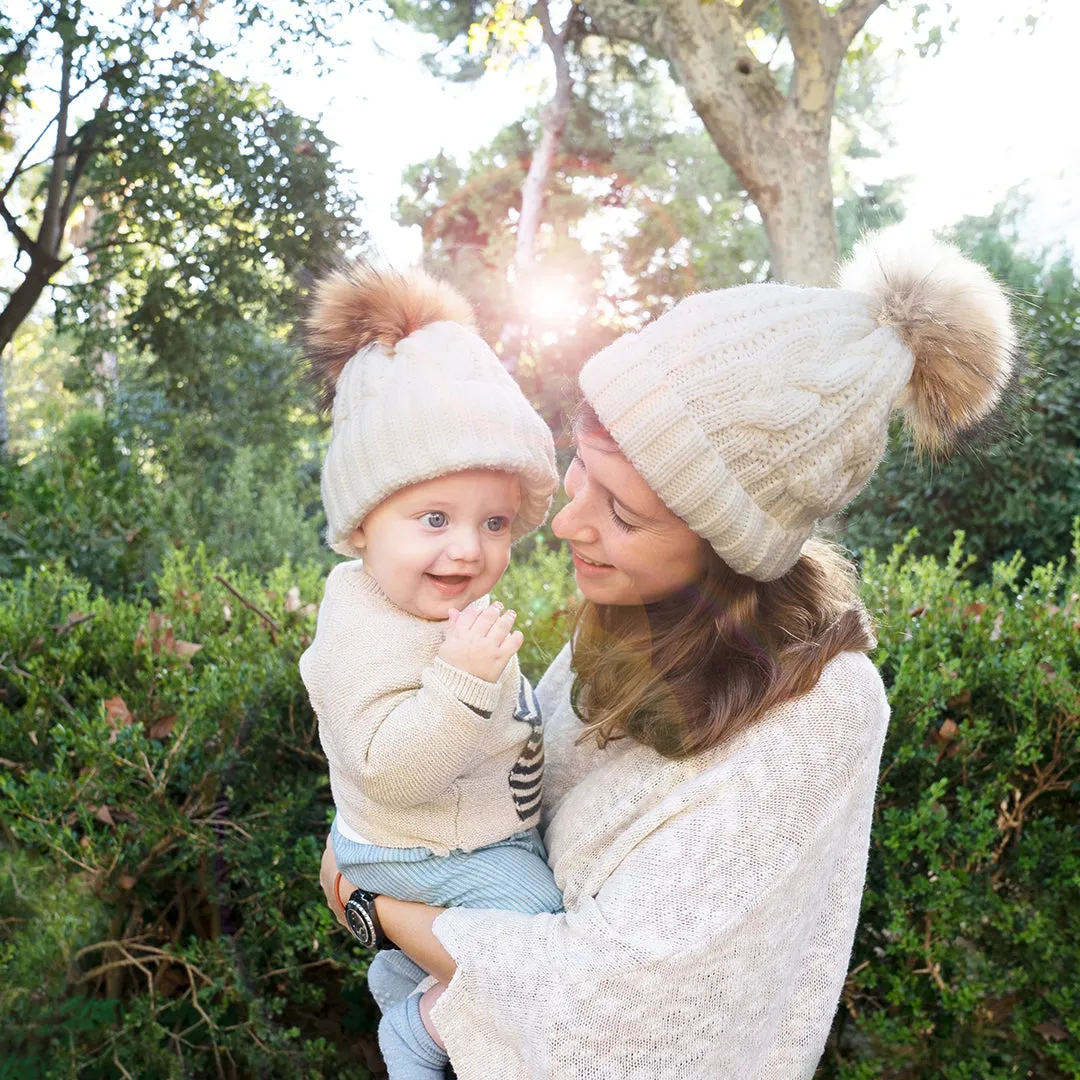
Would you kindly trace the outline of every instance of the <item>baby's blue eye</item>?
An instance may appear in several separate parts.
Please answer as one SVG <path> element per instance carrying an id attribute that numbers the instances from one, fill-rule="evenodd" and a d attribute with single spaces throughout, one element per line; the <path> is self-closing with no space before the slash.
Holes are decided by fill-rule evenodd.
<path id="1" fill-rule="evenodd" d="M 430 512 L 422 516 L 421 520 L 427 525 L 434 529 L 443 529 L 448 523 L 447 515 L 443 512 Z"/>
<path id="2" fill-rule="evenodd" d="M 485 526 L 491 533 L 498 533 L 507 529 L 510 523 L 508 518 L 503 516 L 493 516 L 485 521 Z"/>

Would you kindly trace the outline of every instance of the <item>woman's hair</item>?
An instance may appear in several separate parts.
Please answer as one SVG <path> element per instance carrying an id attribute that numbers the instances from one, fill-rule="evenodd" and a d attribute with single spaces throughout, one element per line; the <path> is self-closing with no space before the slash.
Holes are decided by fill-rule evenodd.
<path id="1" fill-rule="evenodd" d="M 779 578 L 763 583 L 735 573 L 709 548 L 706 568 L 700 579 L 663 600 L 643 606 L 599 605 L 587 600 L 579 607 L 572 643 L 572 662 L 575 675 L 572 698 L 577 713 L 600 745 L 626 735 L 670 758 L 682 758 L 711 748 L 759 718 L 766 710 L 811 690 L 828 661 L 843 651 L 870 651 L 876 643 L 865 610 L 858 599 L 856 570 L 836 546 L 811 538 L 794 566 Z M 582 405 L 574 418 L 577 433 L 611 438 L 589 405 Z"/>

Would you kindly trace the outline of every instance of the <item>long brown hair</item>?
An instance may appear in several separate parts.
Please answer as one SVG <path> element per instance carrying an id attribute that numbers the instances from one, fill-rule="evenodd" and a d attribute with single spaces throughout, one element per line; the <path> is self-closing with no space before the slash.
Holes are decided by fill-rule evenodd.
<path id="1" fill-rule="evenodd" d="M 825 665 L 842 651 L 869 651 L 876 645 L 866 612 L 857 595 L 857 571 L 837 547 L 819 539 L 809 540 L 796 564 L 780 578 L 762 583 L 734 572 L 709 548 L 706 570 L 698 581 L 658 602 L 642 606 L 601 605 L 585 600 L 579 608 L 572 641 L 573 705 L 586 726 L 583 738 L 594 735 L 600 745 L 626 735 L 670 758 L 683 758 L 718 745 L 774 706 L 808 692 L 817 682 Z M 610 438 L 590 407 L 583 406 L 574 417 L 577 432 Z"/>

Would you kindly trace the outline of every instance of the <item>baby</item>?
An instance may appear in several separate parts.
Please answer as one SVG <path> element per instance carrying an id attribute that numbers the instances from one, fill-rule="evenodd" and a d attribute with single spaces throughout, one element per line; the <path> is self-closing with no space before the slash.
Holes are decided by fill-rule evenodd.
<path id="1" fill-rule="evenodd" d="M 532 689 L 519 671 L 516 655 L 523 636 L 513 628 L 515 613 L 486 598 L 507 567 L 513 540 L 543 524 L 557 483 L 551 433 L 472 325 L 470 308 L 458 294 L 420 273 L 401 275 L 356 268 L 332 274 L 316 286 L 307 324 L 315 369 L 324 382 L 324 405 L 333 404 L 333 428 L 321 479 L 331 548 L 355 559 L 335 567 L 327 581 L 314 641 L 299 661 L 327 758 L 336 813 L 331 835 L 339 870 L 353 887 L 341 893 L 351 925 L 361 943 L 383 947 L 372 896 L 379 893 L 435 905 L 506 908 L 531 913 L 561 910 L 562 902 L 537 831 L 544 764 L 541 720 Z M 442 1080 L 448 1060 L 421 1023 L 418 991 L 387 1010 L 378 1030 L 380 1046 L 392 1080 Z M 402 956 L 394 967 L 418 983 L 425 973 Z"/>

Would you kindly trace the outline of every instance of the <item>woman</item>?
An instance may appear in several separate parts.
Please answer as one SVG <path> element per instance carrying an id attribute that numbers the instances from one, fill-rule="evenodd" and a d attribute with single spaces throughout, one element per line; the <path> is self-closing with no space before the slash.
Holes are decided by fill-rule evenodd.
<path id="1" fill-rule="evenodd" d="M 385 934 L 449 988 L 422 1010 L 445 1044 L 460 1080 L 588 1077 L 661 1079 L 810 1077 L 820 1056 L 843 985 L 861 899 L 878 766 L 888 718 L 886 694 L 867 654 L 874 641 L 856 594 L 854 573 L 838 554 L 810 537 L 817 521 L 842 509 L 867 482 L 884 450 L 890 410 L 899 404 L 923 446 L 938 447 L 991 411 L 1008 379 L 1015 340 L 1007 300 L 985 271 L 939 244 L 905 250 L 888 233 L 860 249 L 836 290 L 757 284 L 691 297 L 639 333 L 624 336 L 588 362 L 579 377 L 585 403 L 577 429 L 577 456 L 564 480 L 569 500 L 552 529 L 570 544 L 583 603 L 574 636 L 537 687 L 546 729 L 545 840 L 566 912 L 550 915 L 426 907 L 379 897 L 374 907 Z M 332 855 L 324 859 L 322 881 L 340 918 Z"/>

